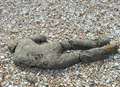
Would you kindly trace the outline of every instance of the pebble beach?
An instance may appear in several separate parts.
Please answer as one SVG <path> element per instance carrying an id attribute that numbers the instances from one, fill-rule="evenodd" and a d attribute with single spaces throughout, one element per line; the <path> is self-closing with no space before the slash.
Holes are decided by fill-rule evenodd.
<path id="1" fill-rule="evenodd" d="M 29 68 L 19 67 L 15 65 L 12 59 L 13 59 L 13 55 L 9 52 L 7 44 L 9 43 L 9 40 L 19 40 L 21 39 L 30 37 L 36 34 L 39 34 L 47 36 L 49 42 L 50 41 L 59 41 L 71 39 L 85 39 L 94 40 L 99 38 L 100 37 L 107 37 L 111 38 L 112 41 L 120 40 L 120 0 L 0 0 L 0 87 L 120 87 L 120 53 L 113 55 L 111 55 L 105 60 L 94 62 L 90 64 L 82 64 L 80 63 L 65 69 L 55 70 L 44 70 L 36 68 Z"/>

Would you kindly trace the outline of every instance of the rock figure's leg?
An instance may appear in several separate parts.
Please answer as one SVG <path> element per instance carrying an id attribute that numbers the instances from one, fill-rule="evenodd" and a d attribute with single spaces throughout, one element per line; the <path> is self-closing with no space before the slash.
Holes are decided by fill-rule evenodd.
<path id="1" fill-rule="evenodd" d="M 118 52 L 118 46 L 114 44 L 109 44 L 107 45 L 99 48 L 95 48 L 81 52 L 80 55 L 80 59 L 82 63 L 88 63 L 96 61 L 105 59 L 106 58 L 105 55 L 113 54 Z"/>
<path id="2" fill-rule="evenodd" d="M 114 53 L 115 52 L 116 54 L 118 47 L 115 45 L 106 45 L 106 46 L 98 48 L 94 48 L 86 51 L 81 51 L 79 50 L 67 53 L 68 52 L 63 53 L 59 59 L 60 59 L 59 64 L 61 64 L 55 67 L 61 68 L 65 68 L 78 63 L 80 62 L 84 63 L 88 63 L 96 61 L 105 59 L 105 57 L 104 56 L 108 54 Z"/>
<path id="3" fill-rule="evenodd" d="M 56 68 L 65 68 L 78 63 L 80 62 L 80 54 L 81 50 L 77 50 L 77 51 L 66 52 L 62 54 L 59 58 L 59 62 L 58 63 L 55 67 Z"/>
<path id="4" fill-rule="evenodd" d="M 32 37 L 31 38 L 35 43 L 40 44 L 43 42 L 47 42 L 47 37 L 43 35 L 36 35 Z"/>
<path id="5" fill-rule="evenodd" d="M 92 41 L 93 40 L 84 40 L 78 39 L 80 40 L 74 40 L 62 41 L 61 44 L 64 50 L 87 50 L 92 48 L 99 47 L 103 46 L 109 43 L 110 41 L 110 39 L 108 38 L 104 38 L 104 39 Z"/>

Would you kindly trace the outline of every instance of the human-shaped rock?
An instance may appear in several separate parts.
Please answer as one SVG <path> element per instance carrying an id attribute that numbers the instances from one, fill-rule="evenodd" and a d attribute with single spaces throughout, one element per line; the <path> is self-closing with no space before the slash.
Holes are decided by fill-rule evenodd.
<path id="1" fill-rule="evenodd" d="M 46 37 L 41 35 L 26 39 L 23 39 L 18 42 L 13 42 L 9 43 L 8 47 L 11 52 L 14 53 L 14 59 L 13 59 L 15 64 L 20 66 L 31 67 L 36 67 L 44 69 L 58 69 L 65 68 L 71 66 L 80 62 L 84 63 L 88 63 L 104 59 L 104 57 L 102 56 L 107 55 L 112 53 L 116 53 L 118 48 L 118 45 L 114 44 L 108 44 L 110 43 L 110 39 L 106 38 L 108 39 L 94 40 L 95 41 L 89 40 L 83 40 L 79 39 L 77 40 L 71 39 L 73 40 L 67 40 L 60 42 L 48 42 Z M 70 50 L 69 52 L 67 51 Z"/>

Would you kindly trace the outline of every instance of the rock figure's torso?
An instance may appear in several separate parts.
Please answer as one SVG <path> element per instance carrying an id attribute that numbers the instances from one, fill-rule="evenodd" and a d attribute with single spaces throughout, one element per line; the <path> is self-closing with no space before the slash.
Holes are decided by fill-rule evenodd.
<path id="1" fill-rule="evenodd" d="M 57 64 L 60 60 L 59 58 L 62 52 L 62 48 L 60 43 L 54 42 L 48 43 L 50 44 L 46 43 L 40 44 L 40 45 L 35 43 L 31 40 L 29 39 L 27 39 L 23 40 L 20 42 L 19 43 L 17 46 L 14 54 L 16 55 L 14 55 L 16 60 L 17 57 L 17 61 L 19 57 L 19 63 L 21 59 L 21 64 L 26 61 L 27 65 L 34 66 L 35 66 L 35 65 L 43 68 L 46 67 L 53 67 L 54 65 L 58 65 Z M 44 67 L 43 65 L 44 63 Z"/>

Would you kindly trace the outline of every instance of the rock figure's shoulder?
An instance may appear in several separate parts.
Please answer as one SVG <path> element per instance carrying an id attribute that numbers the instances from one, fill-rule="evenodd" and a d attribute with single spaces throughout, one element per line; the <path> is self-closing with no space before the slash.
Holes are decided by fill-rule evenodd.
<path id="1" fill-rule="evenodd" d="M 32 40 L 28 38 L 29 39 L 25 39 L 15 40 L 9 40 L 7 44 L 8 44 L 8 48 L 12 54 L 13 52 L 14 54 L 16 47 L 22 46 L 35 44 L 33 40 L 32 42 Z"/>

